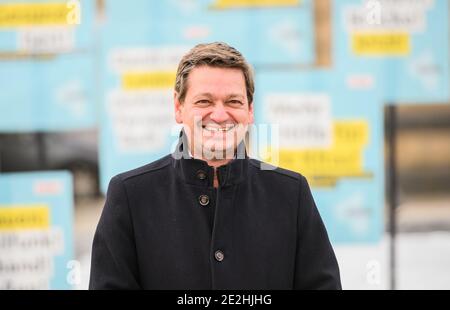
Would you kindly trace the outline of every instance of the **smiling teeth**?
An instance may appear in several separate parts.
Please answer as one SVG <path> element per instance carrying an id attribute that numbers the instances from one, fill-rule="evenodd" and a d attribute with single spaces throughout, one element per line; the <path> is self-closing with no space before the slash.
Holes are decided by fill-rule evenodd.
<path id="1" fill-rule="evenodd" d="M 235 125 L 227 127 L 224 128 L 220 127 L 211 127 L 205 126 L 204 129 L 212 132 L 225 132 L 229 131 L 235 127 Z"/>

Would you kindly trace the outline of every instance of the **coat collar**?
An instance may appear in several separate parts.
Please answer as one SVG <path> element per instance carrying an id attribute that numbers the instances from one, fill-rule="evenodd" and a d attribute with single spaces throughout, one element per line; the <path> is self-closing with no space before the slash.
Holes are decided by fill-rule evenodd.
<path id="1" fill-rule="evenodd" d="M 187 138 L 183 130 L 180 133 L 179 141 L 175 151 L 172 154 L 173 166 L 177 172 L 185 182 L 193 185 L 213 187 L 214 168 L 208 165 L 206 161 L 193 158 L 189 154 Z M 223 187 L 233 185 L 239 183 L 244 180 L 247 175 L 248 165 L 248 157 L 247 155 L 244 140 L 238 146 L 235 158 L 225 165 L 221 166 L 217 168 L 219 187 Z"/>

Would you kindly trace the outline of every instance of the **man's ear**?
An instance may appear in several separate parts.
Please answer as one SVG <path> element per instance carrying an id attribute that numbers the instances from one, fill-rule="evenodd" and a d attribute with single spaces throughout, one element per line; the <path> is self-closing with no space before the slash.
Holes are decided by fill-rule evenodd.
<path id="1" fill-rule="evenodd" d="M 182 124 L 183 122 L 182 111 L 183 113 L 183 104 L 180 102 L 178 93 L 176 92 L 174 92 L 174 103 L 175 119 L 178 124 Z"/>

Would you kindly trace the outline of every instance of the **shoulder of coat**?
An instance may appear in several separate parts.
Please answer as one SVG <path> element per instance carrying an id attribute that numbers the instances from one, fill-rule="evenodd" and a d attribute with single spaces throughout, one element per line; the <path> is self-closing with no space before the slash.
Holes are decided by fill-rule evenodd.
<path id="1" fill-rule="evenodd" d="M 151 173 L 162 169 L 169 166 L 171 162 L 170 158 L 171 156 L 172 155 L 167 155 L 157 160 L 143 166 L 124 172 L 118 175 L 119 178 L 123 181 L 127 180 L 128 179 L 140 176 L 144 174 Z"/>
<path id="2" fill-rule="evenodd" d="M 299 173 L 286 169 L 282 168 L 254 159 L 250 159 L 249 162 L 262 173 L 274 173 L 278 175 L 287 177 L 295 180 L 298 181 L 302 180 L 303 176 Z"/>

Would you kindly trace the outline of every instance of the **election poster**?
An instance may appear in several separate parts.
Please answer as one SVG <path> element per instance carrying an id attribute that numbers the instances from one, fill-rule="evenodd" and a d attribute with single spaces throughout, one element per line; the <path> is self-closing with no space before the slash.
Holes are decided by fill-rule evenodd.
<path id="1" fill-rule="evenodd" d="M 327 70 L 316 71 L 268 73 L 258 73 L 256 82 L 259 90 L 255 102 L 256 120 L 255 133 L 251 135 L 251 155 L 277 166 L 298 172 L 307 178 L 317 205 L 333 242 L 339 243 L 360 242 L 377 242 L 381 238 L 383 230 L 384 188 L 382 107 L 381 100 L 374 90 L 362 90 L 354 91 L 347 87 L 345 78 Z"/>
<path id="2" fill-rule="evenodd" d="M 449 101 L 449 35 L 449 0 L 343 0 L 333 2 L 334 7 L 333 11 L 334 65 L 337 70 L 346 76 L 347 85 L 355 89 L 377 87 L 383 95 L 383 99 L 386 104 L 406 104 L 445 103 Z"/>
<path id="3" fill-rule="evenodd" d="M 77 264 L 74 260 L 73 227 L 73 202 L 72 177 L 70 173 L 65 171 L 53 171 L 51 172 L 8 173 L 0 174 L 0 289 L 28 289 L 70 289 L 80 280 L 78 275 Z"/>
<path id="4" fill-rule="evenodd" d="M 92 50 L 95 1 L 64 0 L 30 0 L 26 1 L 10 0 L 0 0 L 0 82 L 2 89 L 0 96 L 0 132 L 11 132 L 52 131 L 95 128 L 97 118 L 94 100 L 95 79 L 93 49 Z"/>

